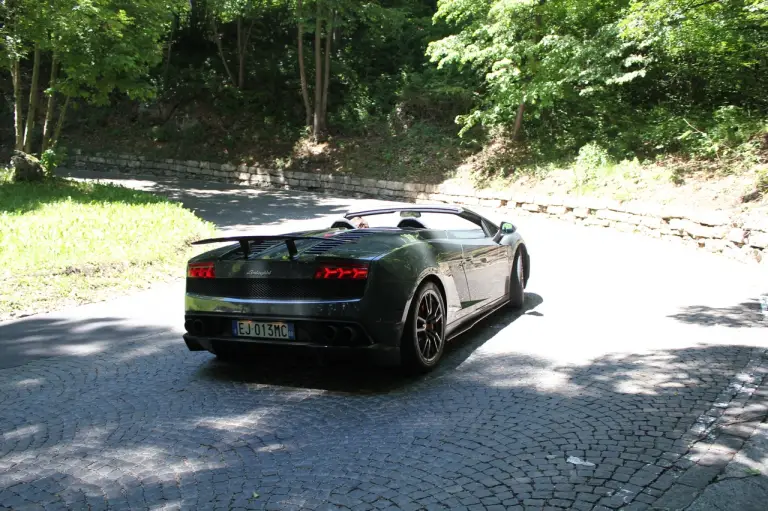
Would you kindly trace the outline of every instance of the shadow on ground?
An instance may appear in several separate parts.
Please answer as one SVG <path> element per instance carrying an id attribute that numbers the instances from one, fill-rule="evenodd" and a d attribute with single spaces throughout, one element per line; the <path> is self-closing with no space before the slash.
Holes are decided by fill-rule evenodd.
<path id="1" fill-rule="evenodd" d="M 0 428 L 5 442 L 0 446 L 0 504 L 13 509 L 40 502 L 97 507 L 261 508 L 268 505 L 282 509 L 314 509 L 327 502 L 346 507 L 379 500 L 398 505 L 459 507 L 462 501 L 489 499 L 488 488 L 503 487 L 508 508 L 530 499 L 572 505 L 575 499 L 564 497 L 567 485 L 590 487 L 596 500 L 609 499 L 618 487 L 609 481 L 619 468 L 624 479 L 653 481 L 672 468 L 688 447 L 683 435 L 723 394 L 754 353 L 743 346 L 705 346 L 640 354 L 603 356 L 585 365 L 556 365 L 547 359 L 514 353 L 482 353 L 482 346 L 500 324 L 513 328 L 517 315 L 500 314 L 468 335 L 448 354 L 446 368 L 436 375 L 406 380 L 390 373 L 374 373 L 353 367 L 337 367 L 321 376 L 305 375 L 306 366 L 289 370 L 284 374 L 255 378 L 245 369 L 220 366 L 199 354 L 187 352 L 178 339 L 138 359 L 125 357 L 149 343 L 140 340 L 74 359 L 55 359 L 5 371 L 0 393 Z M 589 461 L 593 466 L 568 463 L 570 455 Z M 628 504 L 640 493 L 621 494 Z"/>
<path id="2" fill-rule="evenodd" d="M 347 211 L 349 199 L 332 198 L 320 193 L 297 191 L 266 190 L 245 185 L 210 182 L 191 181 L 151 176 L 138 176 L 109 173 L 61 170 L 61 175 L 115 184 L 123 186 L 127 183 L 133 188 L 166 197 L 178 202 L 204 219 L 213 222 L 222 230 L 233 229 L 249 229 L 255 226 L 277 226 L 287 221 L 310 220 L 325 217 L 340 216 Z"/>
<path id="3" fill-rule="evenodd" d="M 544 301 L 536 293 L 527 293 L 523 308 L 519 311 L 499 311 L 482 320 L 471 330 L 453 339 L 446 347 L 443 359 L 438 367 L 427 375 L 415 376 L 405 374 L 397 368 L 377 366 L 354 358 L 337 360 L 312 356 L 284 356 L 254 351 L 241 351 L 239 363 L 223 362 L 214 359 L 202 366 L 197 375 L 201 379 L 223 382 L 230 381 L 242 383 L 279 386 L 329 391 L 348 394 L 369 394 L 386 393 L 406 388 L 415 383 L 440 377 L 450 373 L 464 362 L 500 329 L 513 324 L 516 319 L 532 310 Z"/>
<path id="4" fill-rule="evenodd" d="M 670 316 L 678 321 L 706 326 L 724 326 L 734 328 L 756 328 L 761 327 L 768 328 L 768 317 L 762 312 L 760 300 L 754 298 L 733 306 L 719 308 L 699 305 L 687 307 L 680 312 Z"/>
<path id="5" fill-rule="evenodd" d="M 105 317 L 83 320 L 41 316 L 7 323 L 0 324 L 0 369 L 15 367 L 34 361 L 51 357 L 62 358 L 86 359 L 93 356 L 120 357 L 137 350 L 152 354 L 167 347 L 167 338 L 172 336 L 175 343 L 180 342 L 180 335 L 153 327 L 129 323 L 122 317 Z"/>
<path id="6" fill-rule="evenodd" d="M 54 179 L 36 183 L 23 182 L 19 183 L 7 182 L 0 182 L 0 213 L 8 213 L 21 214 L 34 211 L 48 204 L 60 202 L 91 203 L 108 203 L 117 202 L 137 205 L 157 202 L 161 200 L 132 190 L 120 190 L 116 191 L 110 188 L 102 187 L 88 188 L 63 179 Z"/>

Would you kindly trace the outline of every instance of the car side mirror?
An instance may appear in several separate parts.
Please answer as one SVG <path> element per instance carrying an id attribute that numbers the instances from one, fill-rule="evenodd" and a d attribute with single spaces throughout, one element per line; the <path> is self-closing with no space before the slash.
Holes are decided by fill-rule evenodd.
<path id="1" fill-rule="evenodd" d="M 516 228 L 512 223 L 508 222 L 502 222 L 500 226 L 500 230 L 503 235 L 507 235 L 516 232 Z"/>

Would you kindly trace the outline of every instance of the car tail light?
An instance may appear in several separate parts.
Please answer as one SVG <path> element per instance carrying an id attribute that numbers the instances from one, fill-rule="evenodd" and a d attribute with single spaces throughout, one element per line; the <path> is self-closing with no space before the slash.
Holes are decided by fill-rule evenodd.
<path id="1" fill-rule="evenodd" d="M 315 274 L 315 279 L 330 279 L 334 280 L 343 279 L 349 279 L 360 280 L 367 279 L 368 275 L 368 267 L 359 265 L 325 265 L 318 268 Z"/>
<path id="2" fill-rule="evenodd" d="M 190 263 L 188 266 L 188 271 L 187 276 L 190 278 L 215 278 L 215 272 L 214 263 Z"/>

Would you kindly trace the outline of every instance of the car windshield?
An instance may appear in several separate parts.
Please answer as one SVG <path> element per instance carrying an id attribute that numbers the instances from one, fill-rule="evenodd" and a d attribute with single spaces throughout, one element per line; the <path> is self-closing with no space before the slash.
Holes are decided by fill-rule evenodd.
<path id="1" fill-rule="evenodd" d="M 402 223 L 407 225 L 412 219 L 411 225 L 415 227 L 420 224 L 429 229 L 437 229 L 451 231 L 469 237 L 484 237 L 485 233 L 480 226 L 464 218 L 452 213 L 421 213 L 420 217 L 401 216 L 400 212 L 386 214 L 370 215 L 362 217 L 366 225 L 371 228 L 380 227 L 398 227 Z"/>

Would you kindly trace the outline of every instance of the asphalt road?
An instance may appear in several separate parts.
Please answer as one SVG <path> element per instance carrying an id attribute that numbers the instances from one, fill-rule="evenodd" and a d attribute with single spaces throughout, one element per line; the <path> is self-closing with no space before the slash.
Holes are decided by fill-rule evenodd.
<path id="1" fill-rule="evenodd" d="M 499 509 L 557 507 L 580 509 L 649 505 L 672 484 L 670 477 L 687 448 L 687 437 L 701 415 L 724 400 L 746 366 L 768 346 L 768 320 L 761 315 L 758 297 L 768 291 L 767 270 L 645 237 L 527 217 L 513 218 L 529 244 L 533 267 L 524 313 L 499 312 L 456 340 L 440 368 L 428 376 L 409 379 L 387 370 L 352 364 L 324 366 L 305 360 L 251 360 L 245 365 L 226 365 L 209 354 L 188 352 L 182 340 L 183 287 L 180 282 L 106 302 L 0 324 L 0 509 L 332 509 Z M 325 224 L 348 209 L 377 203 L 301 192 L 269 192 L 225 185 L 130 180 L 123 183 L 173 196 L 227 232 L 244 231 L 258 224 L 274 233 Z"/>

